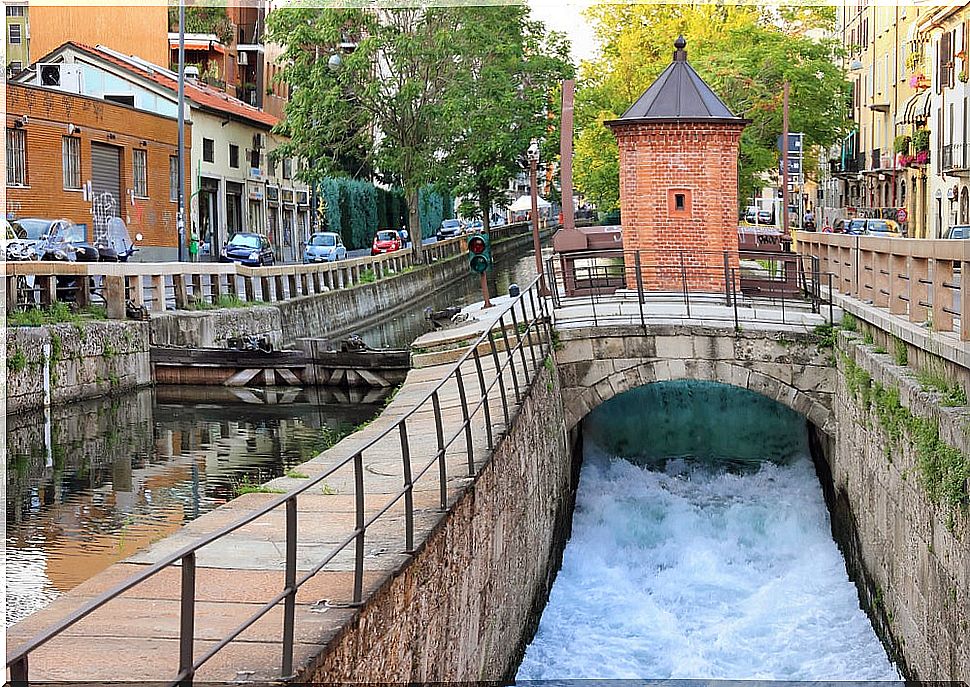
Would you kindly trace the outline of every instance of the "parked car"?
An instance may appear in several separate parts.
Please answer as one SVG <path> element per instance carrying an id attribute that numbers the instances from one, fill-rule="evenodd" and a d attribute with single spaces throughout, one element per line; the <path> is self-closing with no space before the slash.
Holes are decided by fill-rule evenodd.
<path id="1" fill-rule="evenodd" d="M 388 253 L 402 249 L 402 243 L 401 238 L 398 232 L 394 230 L 380 230 L 375 235 L 371 251 L 371 255 L 378 255 L 384 253 Z"/>
<path id="2" fill-rule="evenodd" d="M 436 238 L 438 241 L 459 236 L 463 233 L 460 221 L 456 219 L 446 219 L 442 221 L 440 226 L 436 233 Z"/>
<path id="3" fill-rule="evenodd" d="M 484 231 L 484 224 L 482 220 L 474 220 L 470 222 L 466 230 L 471 233 L 479 233 Z"/>
<path id="4" fill-rule="evenodd" d="M 866 234 L 874 236 L 896 238 L 902 238 L 903 234 L 898 223 L 893 220 L 879 219 L 868 219 L 866 226 Z"/>
<path id="5" fill-rule="evenodd" d="M 941 238 L 946 239 L 970 239 L 970 225 L 954 225 L 945 229 Z"/>
<path id="6" fill-rule="evenodd" d="M 774 224 L 774 219 L 773 212 L 769 210 L 759 210 L 757 213 L 757 223 L 762 224 L 769 225 Z"/>
<path id="7" fill-rule="evenodd" d="M 231 238 L 223 247 L 220 258 L 220 262 L 236 262 L 246 266 L 256 266 L 273 265 L 275 261 L 275 254 L 267 238 L 259 234 L 241 232 L 234 234 Z"/>
<path id="8" fill-rule="evenodd" d="M 845 226 L 845 233 L 851 235 L 861 235 L 865 234 L 867 219 L 851 219 Z"/>
<path id="9" fill-rule="evenodd" d="M 745 213 L 743 217 L 743 221 L 750 224 L 758 224 L 758 208 L 755 206 L 750 206 L 746 208 Z"/>
<path id="10" fill-rule="evenodd" d="M 51 227 L 56 220 L 52 220 L 35 218 L 25 218 L 16 220 L 15 224 L 20 226 L 25 233 L 27 240 L 35 243 L 46 237 L 49 233 Z"/>
<path id="11" fill-rule="evenodd" d="M 344 259 L 347 252 L 340 235 L 332 232 L 319 232 L 311 235 L 304 249 L 303 263 L 331 262 Z"/>

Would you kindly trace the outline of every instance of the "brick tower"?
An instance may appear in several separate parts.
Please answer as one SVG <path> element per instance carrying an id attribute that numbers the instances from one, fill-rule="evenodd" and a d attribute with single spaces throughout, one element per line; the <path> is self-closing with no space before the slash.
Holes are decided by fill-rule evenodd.
<path id="1" fill-rule="evenodd" d="M 632 266 L 639 250 L 644 289 L 654 291 L 680 291 L 684 272 L 691 290 L 723 291 L 725 286 L 725 250 L 731 267 L 738 267 L 737 199 L 739 138 L 748 121 L 734 115 L 687 62 L 686 42 L 682 36 L 676 40 L 673 61 L 620 119 L 606 122 L 617 138 L 619 150 L 621 221 L 626 265 Z M 627 271 L 628 288 L 637 288 L 634 272 Z"/>

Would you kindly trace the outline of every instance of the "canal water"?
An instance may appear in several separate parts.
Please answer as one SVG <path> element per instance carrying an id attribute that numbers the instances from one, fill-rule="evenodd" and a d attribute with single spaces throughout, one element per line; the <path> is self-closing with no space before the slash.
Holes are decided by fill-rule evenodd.
<path id="1" fill-rule="evenodd" d="M 584 678 L 799 680 L 900 680 L 865 614 L 830 531 L 829 517 L 809 453 L 804 420 L 781 405 L 746 390 L 703 382 L 673 382 L 637 388 L 598 407 L 584 422 L 583 461 L 570 541 L 538 630 L 517 673 L 518 680 Z"/>
<path id="2" fill-rule="evenodd" d="M 380 412 L 389 392 L 330 389 L 238 389 L 166 386 L 110 399 L 99 399 L 7 418 L 6 575 L 7 626 L 23 618 L 104 569 L 177 530 L 182 525 L 232 499 L 240 489 L 283 475 L 292 467 L 312 457 Z M 424 306 L 438 309 L 480 301 L 479 279 L 470 276 L 427 296 L 427 300 L 392 315 L 384 322 L 359 332 L 371 346 L 405 347 L 432 327 L 423 314 Z M 492 294 L 507 294 L 510 282 L 527 283 L 535 274 L 534 257 L 530 254 L 498 261 L 488 277 Z"/>

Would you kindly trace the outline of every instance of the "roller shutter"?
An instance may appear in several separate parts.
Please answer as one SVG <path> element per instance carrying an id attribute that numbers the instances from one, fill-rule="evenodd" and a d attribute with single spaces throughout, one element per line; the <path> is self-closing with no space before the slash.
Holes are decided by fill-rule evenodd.
<path id="1" fill-rule="evenodd" d="M 121 180 L 121 149 L 114 146 L 91 142 L 92 175 L 92 207 L 94 211 L 94 234 L 96 238 L 104 232 L 108 220 L 112 217 L 121 217 L 123 209 L 123 198 Z M 101 195 L 105 193 L 110 193 L 112 202 L 106 202 L 107 198 Z"/>

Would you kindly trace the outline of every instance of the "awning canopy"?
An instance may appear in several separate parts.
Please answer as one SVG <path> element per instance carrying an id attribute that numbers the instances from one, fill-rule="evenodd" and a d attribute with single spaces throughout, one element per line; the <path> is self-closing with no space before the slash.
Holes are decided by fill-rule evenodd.
<path id="1" fill-rule="evenodd" d="M 914 124 L 925 121 L 929 118 L 930 112 L 930 105 L 931 91 L 927 90 L 923 92 L 916 94 L 907 100 L 901 112 L 896 119 L 896 124 Z"/>
<path id="2" fill-rule="evenodd" d="M 526 195 L 522 195 L 513 203 L 508 208 L 513 212 L 524 212 L 532 209 L 532 205 L 531 196 Z M 538 196 L 537 205 L 539 209 L 547 208 L 551 206 L 549 202 Z"/>

